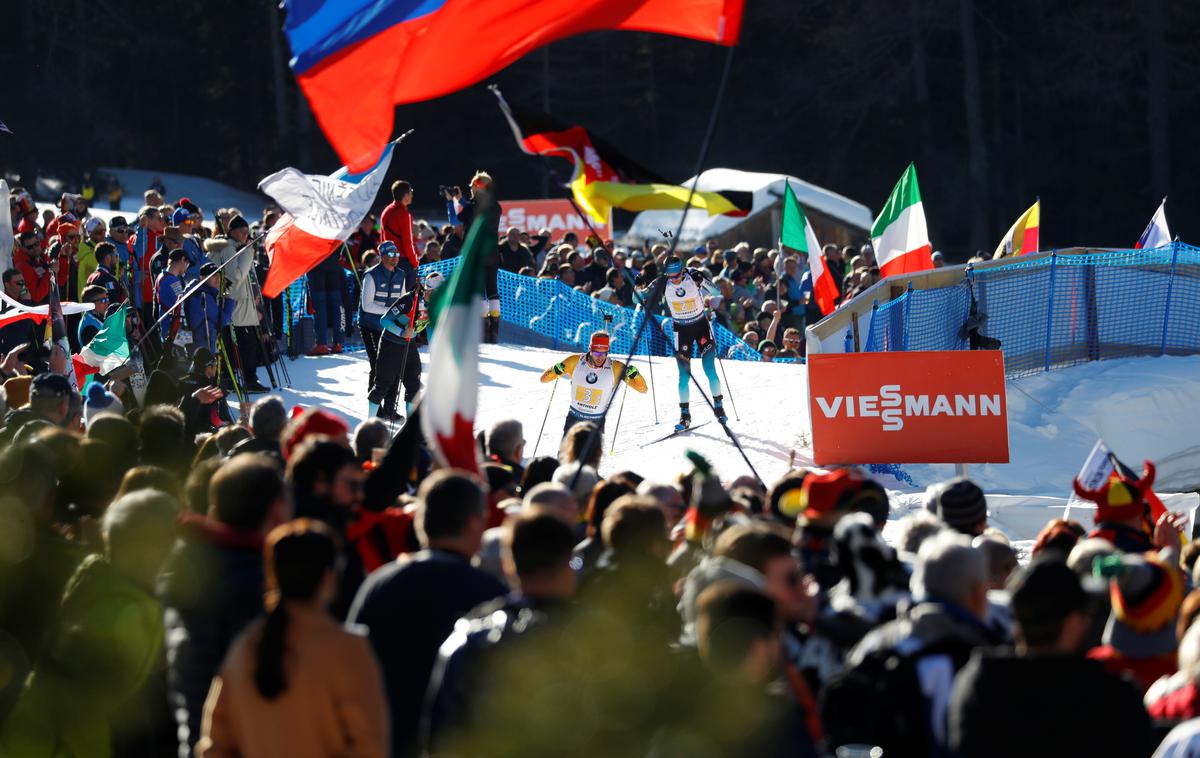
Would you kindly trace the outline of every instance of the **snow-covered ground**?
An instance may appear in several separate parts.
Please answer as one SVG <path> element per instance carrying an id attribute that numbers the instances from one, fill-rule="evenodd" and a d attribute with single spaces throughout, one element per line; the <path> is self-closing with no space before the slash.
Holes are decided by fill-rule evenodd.
<path id="1" fill-rule="evenodd" d="M 1137 468 L 1145 457 L 1158 463 L 1158 492 L 1186 492 L 1200 485 L 1200 356 L 1129 359 L 1092 363 L 1008 382 L 1011 463 L 972 466 L 969 473 L 988 493 L 993 522 L 1017 540 L 1030 540 L 1047 520 L 1062 513 L 1071 480 L 1099 436 L 1122 458 Z M 645 448 L 641 445 L 669 433 L 678 415 L 674 361 L 657 357 L 651 367 L 644 358 L 634 360 L 648 380 L 653 371 L 654 394 L 622 393 L 610 411 L 602 472 L 611 473 L 627 468 L 653 479 L 667 479 L 688 467 L 683 453 L 691 448 L 709 457 L 727 482 L 750 471 L 694 390 L 692 400 L 693 424 L 710 423 L 689 433 Z M 724 365 L 731 386 L 730 425 L 758 474 L 769 484 L 793 466 L 812 465 L 806 376 L 804 366 L 726 361 Z M 561 353 L 537 348 L 485 345 L 481 350 L 478 429 L 506 417 L 524 422 L 527 456 L 555 453 L 568 403 L 566 388 L 538 382 L 542 371 L 560 359 Z M 294 387 L 282 393 L 290 403 L 321 404 L 355 423 L 365 415 L 368 371 L 364 354 L 304 358 L 287 363 Z M 923 487 L 953 475 L 952 466 L 904 465 L 916 488 L 886 476 L 883 482 L 892 492 L 896 517 L 918 507 Z M 1167 501 L 1177 511 L 1200 501 L 1195 494 Z M 549 403 L 545 432 L 537 436 Z"/>

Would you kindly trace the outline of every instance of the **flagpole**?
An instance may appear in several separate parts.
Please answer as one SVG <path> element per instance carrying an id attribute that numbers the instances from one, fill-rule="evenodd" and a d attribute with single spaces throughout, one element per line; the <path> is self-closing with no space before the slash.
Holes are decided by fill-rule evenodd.
<path id="1" fill-rule="evenodd" d="M 180 297 L 175 304 L 165 311 L 150 327 L 146 329 L 143 335 L 133 347 L 129 356 L 119 365 L 124 366 L 150 335 L 166 318 L 182 308 L 182 303 L 196 293 L 199 288 L 219 273 L 242 254 L 253 247 L 256 242 L 266 236 L 268 230 L 264 230 L 254 237 L 248 240 L 245 245 L 207 275 L 200 278 L 186 291 Z"/>
<path id="2" fill-rule="evenodd" d="M 674 253 L 687 213 L 691 206 L 703 166 L 706 159 L 731 69 L 735 47 L 731 45 L 728 50 L 724 67 L 714 100 L 709 120 L 697 159 L 694 177 L 676 233 L 673 237 L 667 255 L 667 259 Z M 763 480 L 756 470 L 732 431 L 724 424 L 720 425 L 740 454 L 754 476 L 762 484 Z M 597 424 L 588 437 L 577 460 L 586 460 L 600 437 L 600 428 Z M 652 318 L 648 310 L 643 307 L 643 320 L 634 338 L 633 346 L 626 360 L 626 366 L 631 361 L 638 342 Z M 712 410 L 712 404 L 703 388 L 688 367 L 689 378 Z M 582 465 L 576 469 L 568 488 L 573 490 L 582 472 Z M 617 394 L 613 392 L 602 414 L 602 418 L 606 417 Z M 662 331 L 661 324 L 654 318 L 655 325 Z"/>

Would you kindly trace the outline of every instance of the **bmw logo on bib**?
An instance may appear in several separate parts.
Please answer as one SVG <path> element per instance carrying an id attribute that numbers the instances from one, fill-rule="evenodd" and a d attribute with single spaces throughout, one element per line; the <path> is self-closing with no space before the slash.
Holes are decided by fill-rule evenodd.
<path id="1" fill-rule="evenodd" d="M 598 380 L 597 374 L 593 372 L 589 372 L 585 378 L 586 383 L 591 384 L 595 384 Z"/>
<path id="2" fill-rule="evenodd" d="M 677 287 L 674 294 L 678 297 L 684 297 L 686 294 L 686 290 L 682 287 Z"/>

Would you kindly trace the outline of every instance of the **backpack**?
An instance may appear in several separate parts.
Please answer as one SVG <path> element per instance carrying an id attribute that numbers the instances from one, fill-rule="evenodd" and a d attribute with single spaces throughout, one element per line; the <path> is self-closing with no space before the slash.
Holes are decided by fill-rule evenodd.
<path id="1" fill-rule="evenodd" d="M 922 692 L 917 672 L 918 656 L 907 656 L 891 648 L 871 652 L 859 663 L 838 673 L 827 682 L 818 701 L 829 749 L 848 744 L 866 744 L 881 747 L 888 758 L 906 756 L 927 756 L 933 753 L 929 706 Z M 921 651 L 921 657 L 940 651 L 930 649 Z"/>

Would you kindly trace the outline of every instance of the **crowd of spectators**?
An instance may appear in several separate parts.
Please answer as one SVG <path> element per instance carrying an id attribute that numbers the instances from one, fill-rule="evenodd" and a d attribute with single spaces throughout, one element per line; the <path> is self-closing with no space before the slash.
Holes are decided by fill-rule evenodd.
<path id="1" fill-rule="evenodd" d="M 242 424 L 198 432 L 170 401 L 124 411 L 111 397 L 81 397 L 59 377 L 43 373 L 32 381 L 28 401 L 8 412 L 0 439 L 0 665 L 0 750 L 6 755 L 683 755 L 830 755 L 846 745 L 882 746 L 885 755 L 1150 755 L 1183 755 L 1200 741 L 1200 635 L 1195 542 L 1183 547 L 1180 517 L 1162 511 L 1152 491 L 1153 469 L 1117 474 L 1096 491 L 1079 490 L 1096 505 L 1094 525 L 1052 520 L 1024 556 L 993 526 L 985 494 L 966 478 L 931 486 L 919 513 L 895 514 L 884 489 L 859 469 L 792 470 L 767 486 L 748 475 L 724 480 L 710 463 L 696 457 L 675 476 L 608 470 L 601 444 L 587 450 L 590 423 L 572 428 L 559 456 L 526 459 L 521 422 L 502 421 L 480 435 L 480 475 L 432 466 L 414 416 L 395 435 L 378 419 L 353 429 L 321 408 L 289 409 L 274 395 L 256 401 Z"/>

